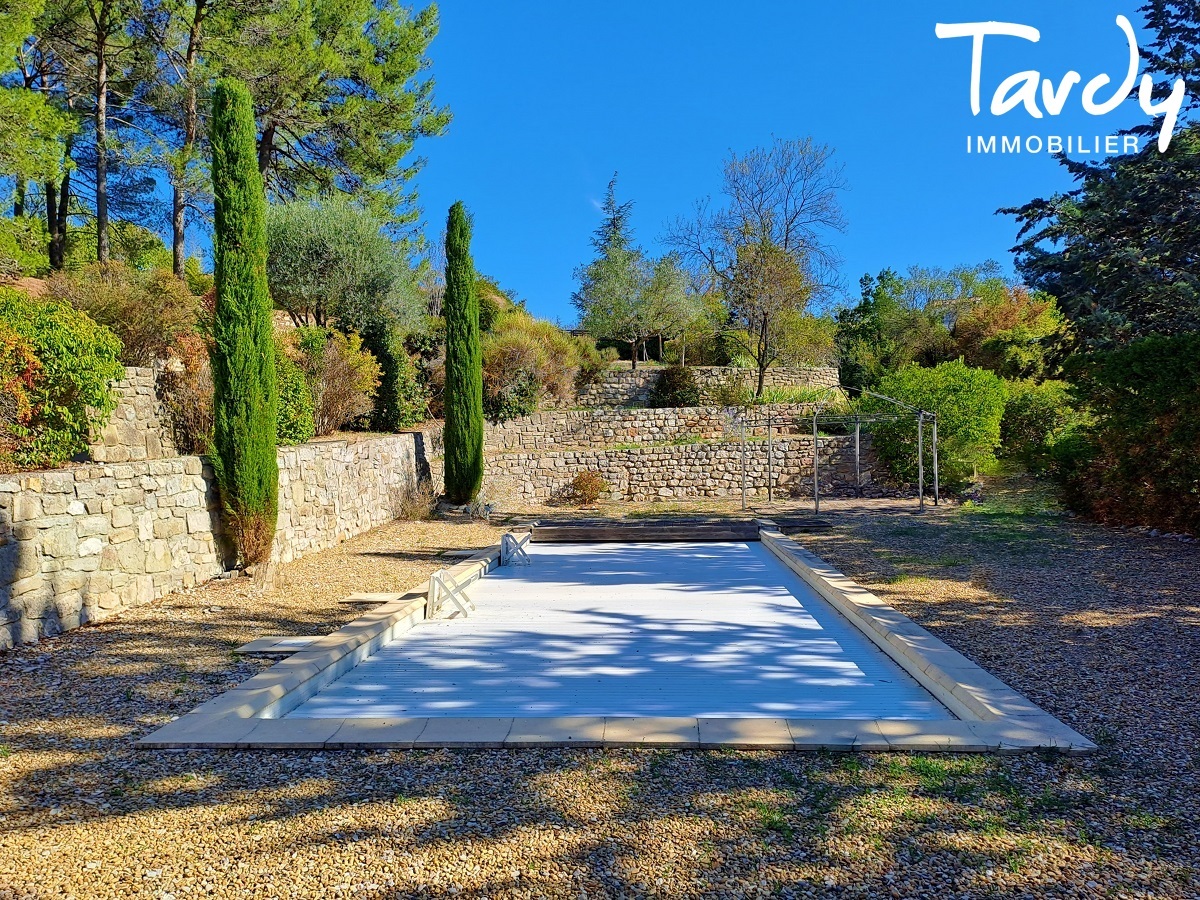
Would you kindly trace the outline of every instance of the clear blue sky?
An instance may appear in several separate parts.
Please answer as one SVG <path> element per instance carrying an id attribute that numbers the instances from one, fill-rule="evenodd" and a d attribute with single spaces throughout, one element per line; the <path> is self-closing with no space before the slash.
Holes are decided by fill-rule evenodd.
<path id="1" fill-rule="evenodd" d="M 996 119 L 987 111 L 992 93 L 1003 77 L 1033 68 L 1057 82 L 1072 67 L 1087 81 L 1104 72 L 1120 83 L 1128 66 L 1127 43 L 1114 18 L 1126 14 L 1141 36 L 1140 0 L 1090 0 L 961 2 L 873 0 L 858 3 L 673 0 L 595 2 L 443 0 L 441 33 L 431 49 L 438 99 L 454 110 L 448 135 L 419 145 L 428 162 L 418 181 L 429 235 L 436 239 L 451 201 L 462 198 L 475 216 L 476 267 L 527 299 L 533 313 L 572 322 L 572 269 L 590 256 L 589 239 L 599 220 L 598 203 L 613 172 L 620 171 L 619 195 L 634 202 L 636 237 L 652 252 L 659 252 L 664 225 L 704 195 L 717 193 L 723 157 L 781 138 L 810 136 L 835 147 L 850 186 L 843 199 L 850 227 L 834 241 L 845 261 L 841 273 L 852 291 L 863 272 L 997 260 L 1010 267 L 1015 224 L 994 210 L 1070 186 L 1069 178 L 1049 156 L 967 156 L 967 134 L 1110 134 L 1145 117 L 1133 104 L 1100 118 L 1082 112 L 1080 85 L 1074 88 L 1061 117 L 1034 120 L 1022 108 Z M 1005 36 L 986 39 L 981 117 L 972 117 L 969 104 L 971 40 L 937 40 L 935 22 L 1016 21 L 1042 31 L 1038 45 Z"/>

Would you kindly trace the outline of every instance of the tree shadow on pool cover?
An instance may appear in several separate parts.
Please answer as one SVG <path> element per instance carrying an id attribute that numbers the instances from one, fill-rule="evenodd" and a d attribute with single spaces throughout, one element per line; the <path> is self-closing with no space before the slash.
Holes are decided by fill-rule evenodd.
<path id="1" fill-rule="evenodd" d="M 644 716 L 908 718 L 945 718 L 949 715 L 893 662 L 759 546 L 720 552 L 701 546 L 663 548 L 615 545 L 586 553 L 534 554 L 533 566 L 508 568 L 491 575 L 517 598 L 534 585 L 562 590 L 561 598 L 551 597 L 552 624 L 543 616 L 522 614 L 519 602 L 510 620 L 424 625 L 381 650 L 297 711 L 301 716 Z"/>

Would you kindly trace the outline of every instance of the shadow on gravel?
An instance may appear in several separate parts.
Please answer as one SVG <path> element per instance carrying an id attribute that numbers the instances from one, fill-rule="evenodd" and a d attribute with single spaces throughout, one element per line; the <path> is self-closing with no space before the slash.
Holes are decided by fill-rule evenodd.
<path id="1" fill-rule="evenodd" d="M 1101 742 L 1101 753 L 1086 759 L 648 751 L 136 752 L 129 741 L 261 669 L 262 663 L 234 659 L 229 651 L 253 633 L 325 633 L 355 615 L 344 608 L 242 612 L 214 591 L 172 602 L 157 621 L 107 625 L 0 658 L 0 854 L 18 863 L 28 882 L 0 887 L 0 896 L 60 897 L 52 879 L 76 871 L 75 895 L 153 897 L 209 894 L 206 884 L 244 888 L 271 883 L 271 896 L 438 897 L 999 897 L 1194 897 L 1199 893 L 1200 713 L 1195 689 L 1200 629 L 1197 549 L 1062 521 L 1029 526 L 1058 533 L 1048 566 L 1033 565 L 1000 533 L 944 513 L 914 522 L 910 516 L 860 518 L 827 534 L 801 536 L 804 543 L 1055 714 Z"/>

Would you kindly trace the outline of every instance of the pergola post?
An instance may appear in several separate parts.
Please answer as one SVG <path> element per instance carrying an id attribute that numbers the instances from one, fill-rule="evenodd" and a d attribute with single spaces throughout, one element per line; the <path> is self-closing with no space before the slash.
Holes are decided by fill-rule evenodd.
<path id="1" fill-rule="evenodd" d="M 861 424 L 858 416 L 856 414 L 855 421 L 854 444 L 855 462 L 856 496 L 861 497 L 862 493 L 861 466 L 860 442 Z"/>
<path id="2" fill-rule="evenodd" d="M 923 512 L 925 507 L 924 482 L 924 464 L 923 449 L 924 427 L 924 412 L 922 409 L 918 414 L 918 480 L 919 510 Z"/>
<path id="3" fill-rule="evenodd" d="M 817 413 L 814 412 L 812 433 L 813 437 L 813 474 L 814 512 L 819 514 L 820 508 L 819 467 L 819 446 Z"/>
<path id="4" fill-rule="evenodd" d="M 932 423 L 932 450 L 933 472 L 933 480 L 934 502 L 935 506 L 940 505 L 939 478 L 938 453 L 938 427 L 937 418 L 935 414 Z"/>

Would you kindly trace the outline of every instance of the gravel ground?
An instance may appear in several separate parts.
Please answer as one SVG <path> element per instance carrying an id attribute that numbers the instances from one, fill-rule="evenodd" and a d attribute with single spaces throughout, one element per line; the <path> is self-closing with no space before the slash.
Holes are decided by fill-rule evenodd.
<path id="1" fill-rule="evenodd" d="M 944 507 L 917 518 L 904 503 L 828 504 L 836 528 L 801 540 L 1102 746 L 1091 758 L 869 755 L 657 751 L 134 752 L 129 741 L 265 666 L 231 656 L 231 648 L 262 634 L 325 633 L 354 615 L 335 601 L 355 590 L 405 588 L 440 566 L 439 550 L 492 544 L 498 530 L 474 523 L 397 523 L 281 569 L 275 590 L 261 595 L 246 580 L 218 583 L 173 596 L 100 625 L 0 656 L 0 898 L 356 897 L 565 897 L 1200 898 L 1200 703 L 1196 688 L 1200 650 L 1200 546 L 1078 523 L 1046 511 L 1029 490 L 1003 491 L 979 508 Z M 719 511 L 706 506 L 655 506 L 660 512 Z"/>

